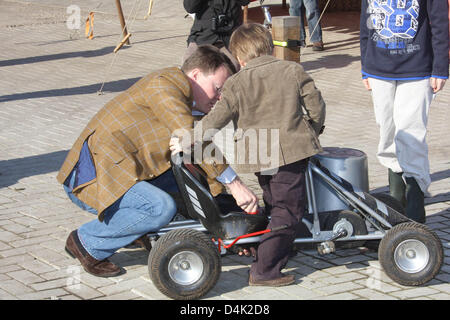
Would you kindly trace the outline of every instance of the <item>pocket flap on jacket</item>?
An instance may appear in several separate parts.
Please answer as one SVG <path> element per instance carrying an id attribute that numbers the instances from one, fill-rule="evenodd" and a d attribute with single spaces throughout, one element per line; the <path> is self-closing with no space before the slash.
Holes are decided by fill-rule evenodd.
<path id="1" fill-rule="evenodd" d="M 134 153 L 138 151 L 138 150 L 131 140 L 121 131 L 119 130 L 112 132 L 113 137 L 118 140 L 126 152 L 130 153 Z"/>
<path id="2" fill-rule="evenodd" d="M 120 163 L 126 156 L 125 152 L 122 150 L 106 144 L 105 144 L 101 146 L 100 146 L 97 151 L 96 153 L 101 155 L 104 159 L 111 161 L 116 164 Z"/>

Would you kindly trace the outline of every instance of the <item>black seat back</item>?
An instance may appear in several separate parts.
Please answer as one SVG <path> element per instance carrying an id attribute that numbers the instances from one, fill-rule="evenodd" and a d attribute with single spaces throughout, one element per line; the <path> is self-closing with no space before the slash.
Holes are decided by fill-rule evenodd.
<path id="1" fill-rule="evenodd" d="M 192 218 L 200 221 L 207 230 L 216 237 L 224 239 L 231 239 L 247 233 L 263 230 L 269 221 L 265 215 L 250 215 L 245 213 L 236 204 L 232 195 L 220 195 L 219 202 L 211 195 L 205 172 L 197 165 L 187 163 L 183 163 L 183 156 L 181 152 L 172 156 L 172 169 L 179 189 L 189 215 Z M 226 211 L 222 211 L 220 207 L 224 207 Z"/>
<path id="2" fill-rule="evenodd" d="M 182 152 L 172 156 L 172 168 L 177 184 L 190 217 L 201 222 L 205 228 L 212 233 L 216 233 L 215 230 L 220 223 L 221 212 L 214 198 L 210 192 L 209 186 L 202 169 L 192 164 L 184 164 Z"/>

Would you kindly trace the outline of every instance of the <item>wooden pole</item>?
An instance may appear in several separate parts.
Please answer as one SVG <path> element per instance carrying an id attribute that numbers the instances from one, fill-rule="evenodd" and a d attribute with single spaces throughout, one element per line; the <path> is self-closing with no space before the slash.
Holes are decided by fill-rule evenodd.
<path id="1" fill-rule="evenodd" d="M 123 33 L 123 37 L 126 38 L 128 34 L 124 17 L 120 0 L 116 0 L 116 4 L 120 21 Z M 125 43 L 128 45 L 130 44 L 129 39 L 127 39 Z"/>
<path id="2" fill-rule="evenodd" d="M 272 18 L 272 35 L 274 42 L 288 44 L 288 40 L 300 40 L 300 18 L 295 16 L 277 16 Z M 291 46 L 289 45 L 275 45 L 274 50 L 274 56 L 280 59 L 285 60 L 300 62 L 300 48 L 296 42 L 296 45 Z"/>
<path id="3" fill-rule="evenodd" d="M 246 5 L 245 7 L 244 5 L 243 16 L 243 22 L 244 24 L 247 23 L 248 17 L 248 5 Z"/>

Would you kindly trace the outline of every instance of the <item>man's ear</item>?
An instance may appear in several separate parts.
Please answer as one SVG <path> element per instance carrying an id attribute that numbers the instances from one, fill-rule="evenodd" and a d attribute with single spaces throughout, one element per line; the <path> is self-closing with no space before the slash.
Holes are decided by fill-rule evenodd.
<path id="1" fill-rule="evenodd" d="M 195 81 L 197 81 L 199 76 L 201 72 L 201 70 L 197 68 L 195 68 L 190 71 L 189 71 L 187 75 L 188 75 L 188 77 Z"/>

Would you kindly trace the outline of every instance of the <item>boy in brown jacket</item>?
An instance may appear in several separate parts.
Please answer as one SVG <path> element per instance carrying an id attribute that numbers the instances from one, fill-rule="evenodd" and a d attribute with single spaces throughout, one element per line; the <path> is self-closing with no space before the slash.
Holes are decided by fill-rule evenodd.
<path id="1" fill-rule="evenodd" d="M 272 56 L 273 42 L 269 31 L 261 24 L 245 24 L 235 30 L 230 41 L 231 52 L 238 60 L 242 68 L 240 72 L 228 78 L 223 87 L 221 97 L 214 107 L 194 128 L 194 143 L 201 143 L 196 137 L 201 137 L 202 142 L 212 139 L 212 134 L 232 120 L 237 129 L 234 137 L 235 143 L 235 160 L 233 166 L 240 173 L 255 173 L 262 188 L 266 214 L 272 216 L 268 228 L 288 225 L 286 229 L 266 234 L 261 239 L 254 262 L 251 267 L 249 281 L 249 285 L 282 286 L 294 283 L 294 275 L 283 275 L 281 271 L 287 263 L 292 248 L 296 227 L 301 221 L 306 205 L 305 171 L 307 166 L 308 158 L 321 151 L 318 137 L 323 126 L 325 115 L 325 104 L 312 79 L 298 63 L 280 60 Z"/>

